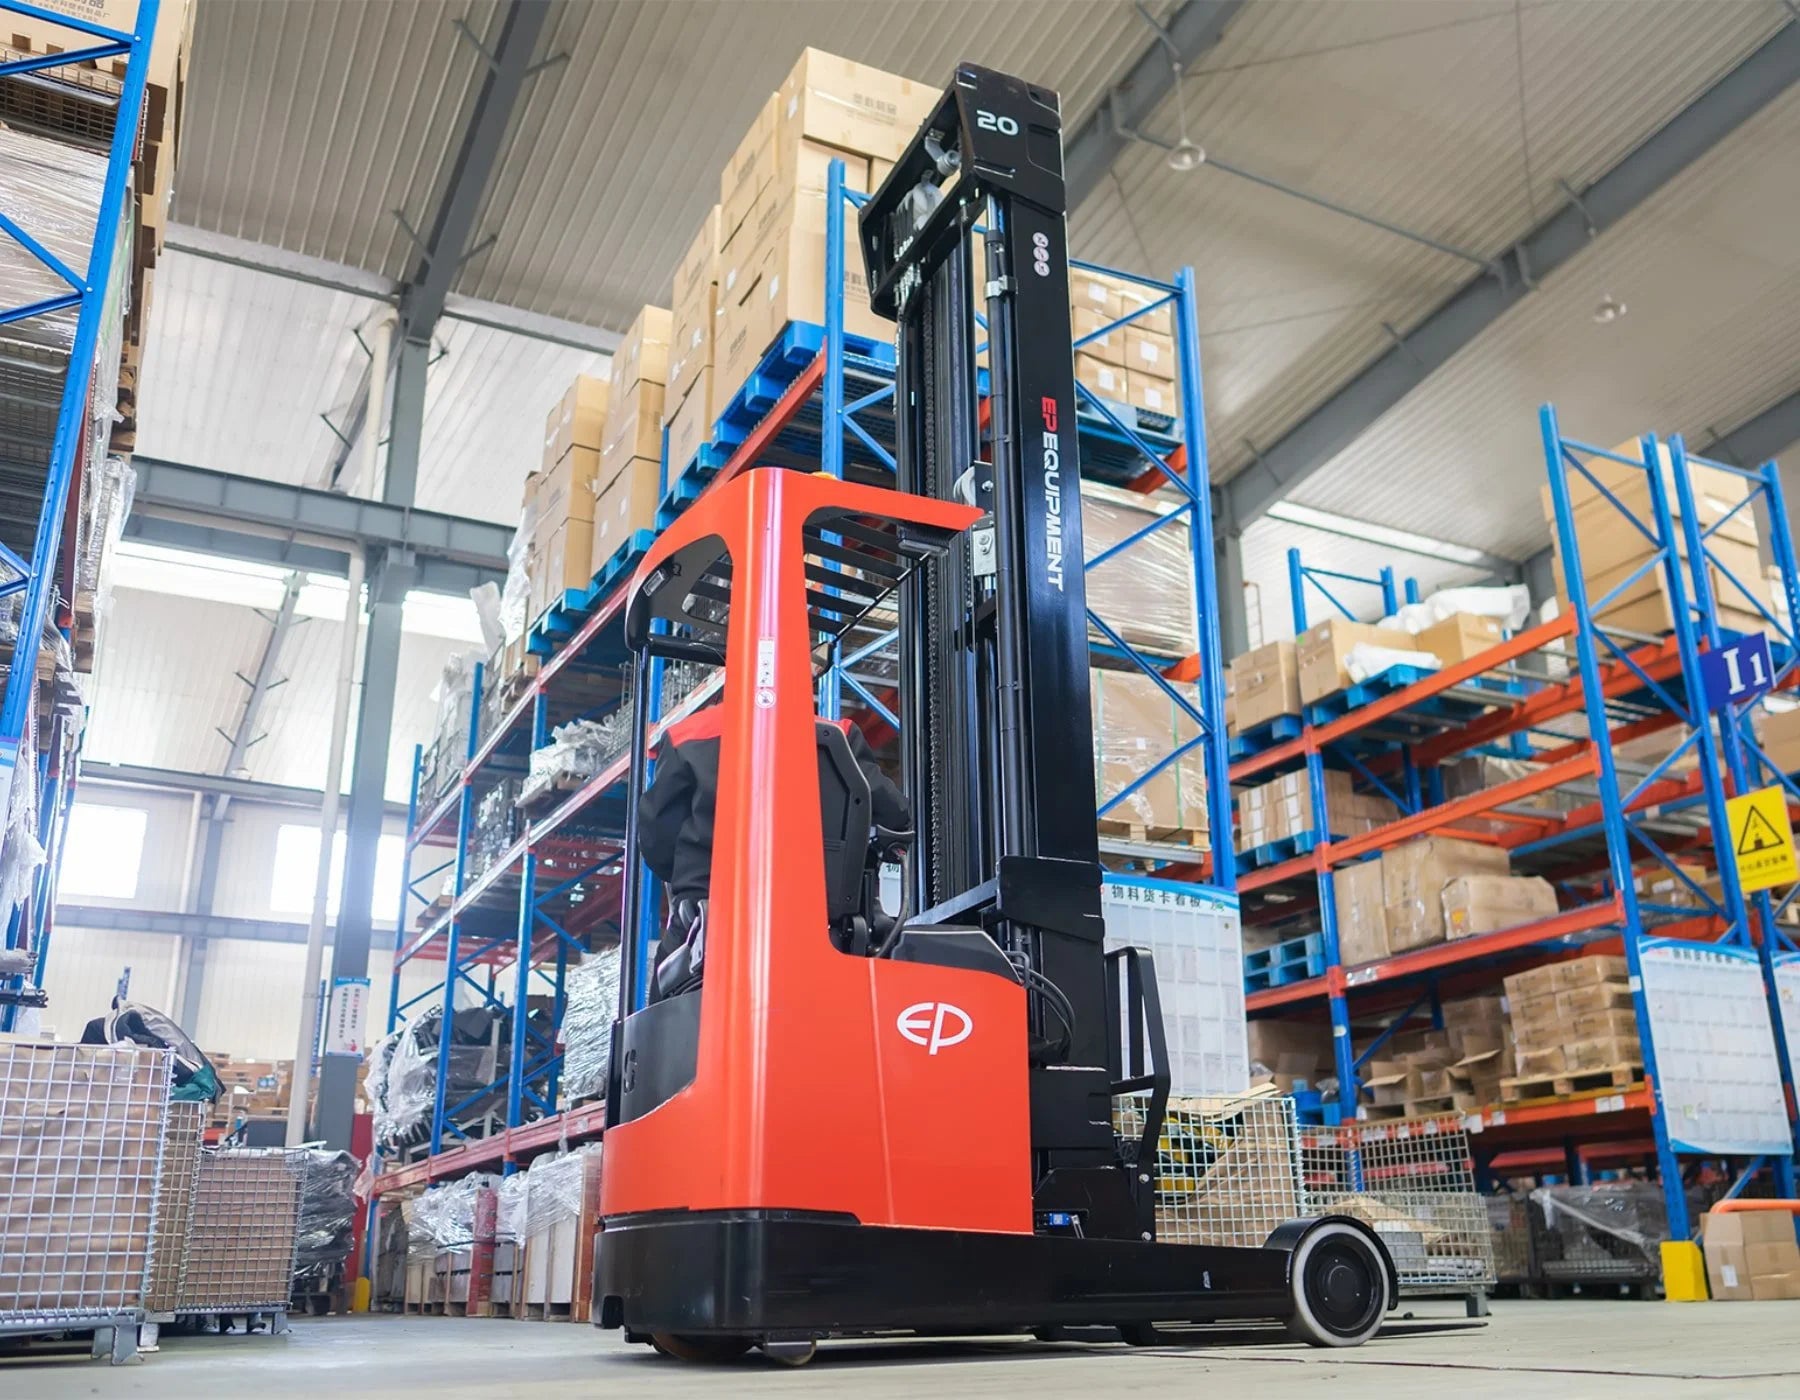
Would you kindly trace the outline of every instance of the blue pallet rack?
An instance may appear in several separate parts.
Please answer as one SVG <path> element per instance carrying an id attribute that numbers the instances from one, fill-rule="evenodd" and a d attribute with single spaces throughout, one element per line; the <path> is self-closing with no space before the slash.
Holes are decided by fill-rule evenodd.
<path id="1" fill-rule="evenodd" d="M 129 207 L 129 176 L 143 108 L 149 52 L 160 0 L 140 0 L 131 32 L 111 29 L 90 19 L 18 0 L 0 0 L 0 11 L 62 26 L 93 41 L 56 54 L 0 60 L 0 80 L 92 59 L 125 61 L 98 210 L 84 268 L 79 274 L 38 240 L 0 193 L 0 237 L 9 237 L 64 288 L 25 305 L 0 306 L 0 326 L 74 312 L 75 328 L 43 470 L 44 479 L 33 544 L 28 556 L 0 545 L 0 597 L 21 594 L 15 656 L 0 697 L 0 812 L 6 811 L 22 764 L 35 764 L 40 793 L 38 836 L 47 856 L 26 899 L 9 912 L 5 947 L 33 949 L 31 971 L 7 977 L 4 986 L 16 996 L 26 985 L 41 986 L 51 933 L 56 876 L 64 829 L 77 778 L 77 747 L 74 731 L 61 717 L 36 714 L 35 653 L 47 623 L 60 620 L 52 611 L 59 577 L 70 572 L 65 550 L 65 514 L 85 456 L 84 424 L 105 312 L 105 296 Z M 16 1006 L 0 1007 L 0 1030 L 13 1028 Z"/>
<path id="2" fill-rule="evenodd" d="M 1326 959 L 1324 976 L 1288 986 L 1259 987 L 1246 997 L 1253 1016 L 1324 1001 L 1330 1018 L 1341 1116 L 1357 1114 L 1359 1073 L 1390 1037 L 1416 1017 L 1441 1027 L 1440 989 L 1465 992 L 1492 986 L 1502 974 L 1588 945 L 1617 940 L 1629 964 L 1646 1080 L 1624 1091 L 1560 1102 L 1507 1104 L 1471 1115 L 1478 1160 L 1529 1142 L 1562 1142 L 1575 1174 L 1580 1140 L 1618 1132 L 1623 1112 L 1644 1123 L 1663 1182 L 1672 1237 L 1691 1235 L 1681 1167 L 1696 1156 L 1730 1163 L 1736 1192 L 1766 1169 L 1779 1194 L 1792 1194 L 1794 1090 L 1775 982 L 1776 960 L 1793 945 L 1776 918 L 1794 895 L 1743 897 L 1728 851 L 1719 858 L 1719 895 L 1710 894 L 1681 867 L 1680 856 L 1706 852 L 1726 826 L 1726 797 L 1764 781 L 1780 781 L 1800 806 L 1800 790 L 1754 743 L 1753 712 L 1765 699 L 1711 713 L 1696 684 L 1702 654 L 1734 640 L 1719 624 L 1722 604 L 1757 616 L 1772 643 L 1778 689 L 1799 681 L 1793 612 L 1800 588 L 1779 480 L 1772 463 L 1749 471 L 1689 459 L 1680 441 L 1645 436 L 1631 449 L 1607 451 L 1566 438 L 1546 406 L 1540 424 L 1568 598 L 1564 615 L 1355 711 L 1303 726 L 1300 735 L 1238 760 L 1239 780 L 1284 768 L 1308 770 L 1316 812 L 1324 812 L 1322 776 L 1327 757 L 1397 803 L 1400 819 L 1369 835 L 1324 842 L 1314 853 L 1244 875 L 1248 922 L 1267 915 L 1266 894 L 1316 888 Z M 1788 1143 L 1738 1154 L 1684 1141 L 1671 1129 L 1657 1068 L 1659 1051 L 1641 974 L 1643 950 L 1666 943 L 1722 950 L 1760 965 L 1790 1127 Z M 1415 836 L 1450 831 L 1475 818 L 1509 823 L 1501 840 L 1521 868 L 1540 870 L 1562 886 L 1574 907 L 1518 928 L 1405 952 L 1349 969 L 1341 963 L 1332 871 Z M 1765 520 L 1787 612 L 1780 617 L 1717 560 L 1697 512 L 1693 465 L 1734 472 L 1748 483 L 1740 510 L 1759 510 Z M 1635 540 L 1637 560 L 1598 597 L 1590 597 L 1574 522 L 1577 494 L 1585 501 L 1584 538 L 1600 512 Z M 1520 756 L 1526 774 L 1482 793 L 1445 800 L 1436 764 L 1468 751 Z M 1606 625 L 1608 610 L 1649 578 L 1669 602 L 1667 635 L 1634 635 Z M 1644 772 L 1620 767 L 1618 742 L 1668 730 L 1677 740 Z M 1520 812 L 1515 804 L 1579 783 L 1579 801 L 1553 816 Z M 1363 1012 L 1398 1014 L 1359 1052 L 1352 1040 L 1352 1002 Z M 1682 891 L 1668 900 L 1638 893 L 1642 872 L 1666 872 Z M 1447 697 L 1482 695 L 1481 685 L 1499 692 L 1492 703 L 1446 710 Z M 1725 577 L 1741 597 L 1715 598 L 1714 577 Z M 1297 597 L 1312 582 L 1295 560 L 1292 575 Z M 1656 823 L 1687 822 L 1681 844 Z M 1580 722 L 1574 735 L 1555 726 L 1558 719 Z M 1608 488 L 1623 473 L 1633 491 Z M 1393 592 L 1391 578 L 1362 581 Z M 1522 667 L 1534 654 L 1555 664 Z"/>
<path id="3" fill-rule="evenodd" d="M 506 713 L 484 725 L 481 671 L 469 703 L 469 738 L 459 774 L 441 794 L 423 791 L 424 754 L 416 751 L 408 825 L 408 857 L 389 1006 L 390 1034 L 427 1005 L 522 1003 L 531 992 L 550 996 L 559 1021 L 568 959 L 581 945 L 568 897 L 578 891 L 584 909 L 609 908 L 623 831 L 624 755 L 545 816 L 528 824 L 482 874 L 471 879 L 468 858 L 478 796 L 545 742 L 554 713 L 602 714 L 617 698 L 590 705 L 564 698 L 569 677 L 615 675 L 622 663 L 623 589 L 643 545 L 635 541 L 596 575 L 596 583 L 563 599 L 531 628 L 533 648 L 548 658 L 536 679 Z M 1172 311 L 1181 412 L 1179 422 L 1154 422 L 1077 386 L 1081 448 L 1107 479 L 1123 483 L 1149 472 L 1174 485 L 1178 504 L 1085 563 L 1091 570 L 1158 531 L 1187 525 L 1196 595 L 1196 651 L 1184 656 L 1151 656 L 1090 611 L 1097 657 L 1150 675 L 1197 730 L 1101 807 L 1102 815 L 1181 759 L 1198 752 L 1206 773 L 1210 830 L 1231 830 L 1224 700 L 1194 285 L 1190 269 L 1165 282 L 1077 262 L 1073 266 L 1138 284 L 1147 303 L 1096 336 L 1167 307 Z M 844 332 L 844 223 L 867 197 L 845 187 L 843 163 L 833 161 L 828 176 L 824 326 L 791 325 L 691 459 L 672 463 L 664 432 L 660 524 L 665 524 L 714 481 L 771 455 L 815 461 L 828 473 L 877 480 L 892 472 L 893 355 Z M 458 1103 L 449 1099 L 442 1037 L 429 1138 L 418 1161 L 386 1164 L 377 1189 L 396 1190 L 483 1166 L 509 1170 L 531 1153 L 598 1133 L 600 1113 L 561 1102 L 555 1039 L 514 1016 L 508 1075 Z M 818 680 L 821 712 L 860 711 L 894 724 L 895 715 L 859 670 L 896 642 L 893 633 L 880 633 L 834 649 Z M 465 1139 L 456 1121 L 459 1110 L 505 1089 L 505 1122 L 483 1138 Z M 1164 865 L 1230 895 L 1237 875 L 1231 861 L 1197 863 L 1192 852 L 1171 852 Z M 401 971 L 419 959 L 442 960 L 443 978 L 424 992 L 404 999 Z M 433 900 L 425 885 L 449 878 L 449 904 L 424 929 L 412 929 L 413 915 Z M 544 871 L 545 854 L 579 822 L 588 832 L 550 878 Z M 656 662 L 643 703 L 649 724 L 662 723 L 662 663 Z M 414 853 L 429 845 L 449 853 L 424 873 L 412 870 Z M 646 949 L 655 936 L 653 896 L 634 935 Z"/>

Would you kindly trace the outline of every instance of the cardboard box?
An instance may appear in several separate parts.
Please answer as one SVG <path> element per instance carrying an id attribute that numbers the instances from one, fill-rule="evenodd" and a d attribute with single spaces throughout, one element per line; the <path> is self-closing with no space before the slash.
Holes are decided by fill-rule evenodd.
<path id="1" fill-rule="evenodd" d="M 1605 983 L 1623 983 L 1629 978 L 1629 964 L 1623 955 L 1592 954 L 1551 964 L 1549 970 L 1553 987 L 1559 992 L 1594 986 Z"/>
<path id="2" fill-rule="evenodd" d="M 1628 1008 L 1614 1009 L 1573 1014 L 1565 1019 L 1571 1038 L 1578 1040 L 1609 1038 L 1635 1038 L 1638 1032 L 1635 1012 Z"/>
<path id="3" fill-rule="evenodd" d="M 559 603 L 565 590 L 579 590 L 587 588 L 593 577 L 592 555 L 595 526 L 592 521 L 570 519 L 539 537 L 529 568 L 531 601 L 530 614 L 534 619 L 552 604 Z"/>
<path id="4" fill-rule="evenodd" d="M 1390 954 L 1380 858 L 1337 868 L 1332 874 L 1341 963 L 1347 967 L 1380 960 Z"/>
<path id="5" fill-rule="evenodd" d="M 590 546 L 589 577 L 613 558 L 635 531 L 653 529 L 657 510 L 661 470 L 659 459 L 634 458 L 625 462 L 598 497 Z"/>
<path id="6" fill-rule="evenodd" d="M 1503 875 L 1467 875 L 1450 880 L 1443 888 L 1442 899 L 1446 937 L 1452 940 L 1513 928 L 1555 915 L 1558 907 L 1555 891 L 1549 883 L 1541 878 Z"/>
<path id="7" fill-rule="evenodd" d="M 1323 1024 L 1264 1019 L 1249 1021 L 1247 1028 L 1248 1059 L 1254 1064 L 1260 1063 L 1272 1072 L 1273 1081 L 1282 1093 L 1292 1093 L 1297 1084 L 1313 1085 L 1334 1072 L 1330 1028 Z"/>
<path id="8" fill-rule="evenodd" d="M 668 418 L 668 457 L 672 476 L 692 460 L 702 444 L 710 439 L 717 415 L 713 405 L 715 371 L 707 366 L 673 415 Z"/>
<path id="9" fill-rule="evenodd" d="M 700 229 L 676 265 L 672 280 L 671 307 L 678 308 L 704 294 L 706 288 L 717 284 L 720 274 L 720 261 L 723 242 L 720 229 L 721 207 L 716 204 L 709 209 Z"/>
<path id="10" fill-rule="evenodd" d="M 662 384 L 643 379 L 616 399 L 609 420 L 608 443 L 601 456 L 596 490 L 604 491 L 631 460 L 639 459 L 661 460 L 662 421 L 666 390 Z"/>
<path id="11" fill-rule="evenodd" d="M 1283 715 L 1299 715 L 1301 707 L 1296 654 L 1293 642 L 1284 640 L 1267 644 L 1233 659 L 1231 667 L 1235 689 L 1237 720 L 1240 732 L 1250 730 Z"/>
<path id="12" fill-rule="evenodd" d="M 1123 305 L 1117 284 L 1114 279 L 1082 269 L 1071 268 L 1069 274 L 1071 309 L 1085 307 L 1103 316 L 1107 322 L 1117 321 L 1123 313 Z"/>
<path id="13" fill-rule="evenodd" d="M 612 359 L 611 380 L 616 395 L 622 400 L 641 382 L 662 385 L 667 384 L 672 330 L 672 314 L 668 308 L 645 305 L 627 331 Z"/>
<path id="14" fill-rule="evenodd" d="M 1085 386 L 1099 397 L 1114 403 L 1123 403 L 1127 401 L 1129 393 L 1127 372 L 1119 366 L 1082 351 L 1074 355 L 1074 372 L 1076 381 Z"/>
<path id="15" fill-rule="evenodd" d="M 1411 649 L 1428 652 L 1437 657 L 1441 665 L 1447 667 L 1476 656 L 1500 643 L 1505 638 L 1501 619 L 1461 613 L 1425 629 L 1411 638 Z"/>
<path id="16" fill-rule="evenodd" d="M 1559 991 L 1555 995 L 1557 1014 L 1565 1020 L 1571 1020 L 1582 1015 L 1632 1007 L 1632 996 L 1628 984 L 1624 980 Z"/>
<path id="17" fill-rule="evenodd" d="M 1782 773 L 1800 772 L 1800 708 L 1763 712 L 1760 742 L 1766 756 Z"/>
<path id="18" fill-rule="evenodd" d="M 1719 537 L 1709 542 L 1708 577 L 1721 625 L 1732 630 L 1757 631 L 1768 625 L 1755 605 L 1774 612 L 1774 592 L 1763 573 L 1758 546 Z M 1609 628 L 1652 636 L 1671 630 L 1673 615 L 1663 568 L 1650 569 L 1626 587 L 1595 617 Z M 1583 559 L 1585 582 L 1590 604 L 1622 585 L 1641 567 L 1648 551 L 1642 551 L 1636 556 L 1609 568 L 1596 568 Z M 1567 590 L 1561 557 L 1552 560 L 1559 596 L 1566 604 Z M 1637 533 L 1635 527 L 1621 519 L 1620 528 Z M 1691 582 L 1683 581 L 1691 596 Z"/>
<path id="19" fill-rule="evenodd" d="M 1566 474 L 1578 541 L 1587 567 L 1590 541 L 1619 526 L 1642 542 L 1643 537 L 1601 491 L 1602 487 L 1641 520 L 1648 522 L 1653 514 L 1648 474 L 1644 469 L 1597 456 L 1584 464 L 1598 483 L 1575 471 Z M 1732 539 L 1749 544 L 1758 543 L 1758 524 L 1754 510 L 1736 509 L 1753 491 L 1749 480 L 1737 474 L 1690 462 L 1688 471 L 1697 522 L 1702 530 L 1712 530 L 1712 539 Z M 1658 448 L 1665 498 L 1678 530 L 1684 515 L 1674 477 L 1673 459 L 1667 444 L 1659 441 Z M 1618 455 L 1641 460 L 1641 445 L 1633 440 L 1612 449 Z M 1547 522 L 1554 524 L 1554 510 L 1548 485 L 1539 489 Z"/>
<path id="20" fill-rule="evenodd" d="M 779 90 L 779 123 L 809 140 L 888 161 L 897 161 L 937 103 L 941 89 L 813 48 L 806 48 Z"/>
<path id="21" fill-rule="evenodd" d="M 546 419 L 543 459 L 545 466 L 554 466 L 569 450 L 579 447 L 597 452 L 605 446 L 605 430 L 611 387 L 610 380 L 579 375 Z"/>
<path id="22" fill-rule="evenodd" d="M 1073 339 L 1080 345 L 1079 353 L 1121 369 L 1125 368 L 1125 333 L 1117 329 L 1095 335 L 1113 322 L 1105 311 L 1077 303 L 1072 308 Z M 1090 340 L 1083 339 L 1090 336 L 1096 336 Z"/>
<path id="23" fill-rule="evenodd" d="M 1175 373 L 1174 341 L 1169 335 L 1146 329 L 1134 322 L 1123 328 L 1126 368 L 1156 376 L 1166 381 L 1173 381 Z"/>
<path id="24" fill-rule="evenodd" d="M 778 182 L 762 192 L 745 225 L 725 248 L 719 294 L 715 362 L 722 386 L 737 386 L 750 375 L 763 353 L 790 320 L 823 324 L 825 295 L 825 196 Z M 866 276 L 853 218 L 844 224 L 844 303 L 846 332 L 876 340 L 892 340 L 894 324 L 875 315 L 869 307 Z"/>
<path id="25" fill-rule="evenodd" d="M 1355 645 L 1364 644 L 1412 650 L 1416 644 L 1411 636 L 1401 631 L 1341 618 L 1333 618 L 1310 627 L 1295 640 L 1301 703 L 1311 703 L 1344 690 L 1352 683 L 1346 667 L 1348 657 Z"/>
<path id="26" fill-rule="evenodd" d="M 781 100 L 778 92 L 769 96 L 752 121 L 744 136 L 721 172 L 719 204 L 719 242 L 723 248 L 749 214 L 757 197 L 774 179 L 774 137 Z"/>
<path id="27" fill-rule="evenodd" d="M 1126 402 L 1134 407 L 1158 414 L 1173 417 L 1178 416 L 1179 403 L 1177 386 L 1171 381 L 1158 375 L 1126 370 Z"/>
<path id="28" fill-rule="evenodd" d="M 679 404 L 690 394 L 701 376 L 714 367 L 718 305 L 718 287 L 716 282 L 708 282 L 700 287 L 697 295 L 687 302 L 678 302 L 673 312 L 666 403 Z"/>
<path id="29" fill-rule="evenodd" d="M 552 466 L 531 474 L 526 483 L 526 510 L 532 521 L 533 534 L 544 535 L 569 520 L 592 521 L 594 502 L 602 468 L 600 451 L 580 446 L 567 452 Z"/>
<path id="30" fill-rule="evenodd" d="M 1150 677 L 1138 671 L 1095 670 L 1090 670 L 1090 701 L 1095 747 L 1095 785 L 1099 805 L 1107 802 L 1186 743 L 1199 737 L 1199 727 Z M 1106 813 L 1107 818 L 1145 827 L 1152 836 L 1160 832 L 1201 833 L 1208 829 L 1205 774 L 1202 752 L 1197 746 L 1165 766 Z"/>
<path id="31" fill-rule="evenodd" d="M 1130 326 L 1173 338 L 1173 304 L 1166 300 L 1166 294 L 1130 282 L 1120 281 L 1115 284 L 1120 317 L 1126 316 L 1155 301 L 1161 301 L 1165 303 L 1130 322 Z M 1172 366 L 1168 372 L 1173 376 L 1175 372 Z"/>
<path id="32" fill-rule="evenodd" d="M 1442 895 L 1445 885 L 1462 875 L 1508 873 L 1508 854 L 1503 848 L 1434 835 L 1405 843 L 1384 852 L 1382 859 L 1383 879 L 1390 948 L 1394 953 L 1445 941 L 1446 927 Z"/>

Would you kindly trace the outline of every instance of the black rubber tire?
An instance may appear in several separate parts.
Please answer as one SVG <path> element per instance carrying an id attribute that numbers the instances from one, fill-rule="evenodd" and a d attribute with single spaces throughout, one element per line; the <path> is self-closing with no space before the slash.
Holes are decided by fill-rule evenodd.
<path id="1" fill-rule="evenodd" d="M 656 1351 L 675 1360 L 704 1365 L 719 1365 L 735 1360 L 749 1350 L 752 1344 L 750 1338 L 730 1335 L 653 1334 L 651 1344 Z"/>
<path id="2" fill-rule="evenodd" d="M 1295 1250 L 1290 1269 L 1290 1289 L 1294 1310 L 1286 1324 L 1292 1337 L 1318 1347 L 1360 1346 L 1378 1331 L 1389 1305 L 1387 1269 L 1379 1252 L 1361 1231 L 1344 1222 L 1328 1221 L 1306 1234 Z"/>

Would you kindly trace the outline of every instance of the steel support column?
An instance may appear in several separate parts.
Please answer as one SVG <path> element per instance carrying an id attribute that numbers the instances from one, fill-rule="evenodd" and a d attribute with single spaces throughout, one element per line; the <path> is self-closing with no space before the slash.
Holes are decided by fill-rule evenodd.
<path id="1" fill-rule="evenodd" d="M 1223 657 L 1228 660 L 1250 650 L 1250 633 L 1243 563 L 1242 534 L 1234 531 L 1217 531 L 1215 535 L 1214 545 L 1219 604 L 1218 623 Z"/>

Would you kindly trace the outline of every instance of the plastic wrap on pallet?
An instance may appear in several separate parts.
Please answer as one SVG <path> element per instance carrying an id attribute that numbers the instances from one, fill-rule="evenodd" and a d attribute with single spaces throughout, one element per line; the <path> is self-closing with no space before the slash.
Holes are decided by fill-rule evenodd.
<path id="1" fill-rule="evenodd" d="M 307 1149 L 293 1275 L 297 1279 L 330 1278 L 349 1255 L 353 1242 L 358 1164 L 349 1152 Z"/>
<path id="2" fill-rule="evenodd" d="M 46 852 L 38 837 L 38 769 L 34 762 L 21 762 L 16 766 L 9 792 L 4 831 L 0 838 L 0 916 L 14 908 L 31 893 L 37 870 L 45 863 Z M 35 744 L 30 744 L 21 753 L 35 750 Z"/>
<path id="3" fill-rule="evenodd" d="M 1659 1253 L 1661 1241 L 1668 1239 L 1666 1205 L 1661 1189 L 1645 1182 L 1609 1182 L 1588 1186 L 1551 1186 L 1534 1188 L 1530 1199 L 1538 1205 L 1546 1228 L 1566 1237 L 1586 1230 L 1620 1240 L 1650 1255 Z"/>
<path id="4" fill-rule="evenodd" d="M 497 1192 L 496 1239 L 517 1241 L 524 1239 L 529 1171 L 520 1171 L 506 1177 L 502 1180 Z"/>
<path id="5" fill-rule="evenodd" d="M 430 1119 L 434 1103 L 437 1053 L 436 1042 L 424 1047 L 415 1027 L 405 1025 L 399 1030 L 374 1042 L 369 1052 L 364 1086 L 373 1107 L 373 1131 L 376 1143 L 392 1146 L 408 1143 Z"/>
<path id="6" fill-rule="evenodd" d="M 530 757 L 529 776 L 520 793 L 520 800 L 528 801 L 545 788 L 563 779 L 584 780 L 599 772 L 627 750 L 631 738 L 632 708 L 628 701 L 600 720 L 578 719 L 553 729 L 549 743 L 533 751 Z"/>
<path id="7" fill-rule="evenodd" d="M 0 169 L 7 171 L 7 213 L 21 228 L 77 277 L 85 277 L 98 217 L 109 160 L 103 155 L 0 125 Z M 74 289 L 67 280 L 15 239 L 0 236 L 0 308 L 17 309 L 66 295 Z M 67 352 L 73 345 L 79 311 L 73 306 L 54 313 L 30 317 L 0 327 L 0 337 Z"/>
<path id="8" fill-rule="evenodd" d="M 566 1004 L 562 1028 L 564 1047 L 562 1086 L 565 1096 L 571 1101 L 600 1095 L 604 1090 L 609 1061 L 611 1028 L 619 1006 L 620 952 L 615 947 L 587 957 L 566 975 L 565 986 Z"/>
<path id="9" fill-rule="evenodd" d="M 1204 759 L 1198 723 L 1149 676 L 1135 669 L 1127 671 L 1093 670 L 1090 675 L 1090 699 L 1094 733 L 1096 790 L 1101 806 L 1124 794 L 1102 817 L 1145 827 L 1149 833 L 1186 831 L 1196 839 L 1208 829 Z M 1192 684 L 1169 683 L 1198 710 L 1198 692 Z M 1191 745 L 1180 757 L 1166 763 L 1178 750 Z"/>
<path id="10" fill-rule="evenodd" d="M 1189 519 L 1185 514 L 1142 496 L 1087 482 L 1081 483 L 1085 556 L 1092 559 L 1150 524 L 1159 514 L 1174 516 L 1086 573 L 1088 607 L 1132 647 L 1166 657 L 1183 657 L 1197 651 L 1197 613 Z"/>
<path id="11" fill-rule="evenodd" d="M 1396 613 L 1381 620 L 1381 626 L 1417 633 L 1460 614 L 1467 614 L 1500 619 L 1505 627 L 1515 631 L 1522 627 L 1530 614 L 1530 593 L 1525 584 L 1487 587 L 1453 587 L 1440 590 L 1421 602 L 1403 605 Z"/>
<path id="12" fill-rule="evenodd" d="M 475 1197 L 480 1190 L 499 1187 L 501 1179 L 497 1174 L 477 1172 L 431 1188 L 418 1198 L 409 1217 L 409 1228 L 416 1243 L 422 1234 L 438 1249 L 449 1249 L 469 1244 L 473 1237 Z"/>
<path id="13" fill-rule="evenodd" d="M 536 1158 L 525 1173 L 526 1183 L 522 1203 L 514 1220 L 520 1238 L 542 1232 L 566 1221 L 579 1219 L 581 1213 L 586 1163 L 601 1152 L 602 1144 L 594 1143 L 557 1155 Z"/>
<path id="14" fill-rule="evenodd" d="M 1404 666 L 1424 670 L 1439 670 L 1442 664 L 1435 653 L 1379 646 L 1371 643 L 1356 643 L 1346 657 L 1345 668 L 1352 681 L 1359 684 L 1396 666 Z"/>
<path id="15" fill-rule="evenodd" d="M 136 472 L 128 460 L 118 456 L 108 456 L 95 468 L 91 468 L 84 489 L 87 495 L 87 517 L 81 548 L 75 562 L 75 586 L 78 593 L 103 594 L 107 580 L 105 566 L 122 534 L 135 494 Z M 97 598 L 96 611 L 100 610 L 102 600 Z"/>
<path id="16" fill-rule="evenodd" d="M 530 623 L 530 581 L 528 571 L 528 561 L 536 520 L 536 513 L 532 503 L 528 500 L 521 512 L 519 523 L 508 545 L 508 567 L 501 593 L 498 617 L 505 644 L 509 645 L 523 636 Z"/>

